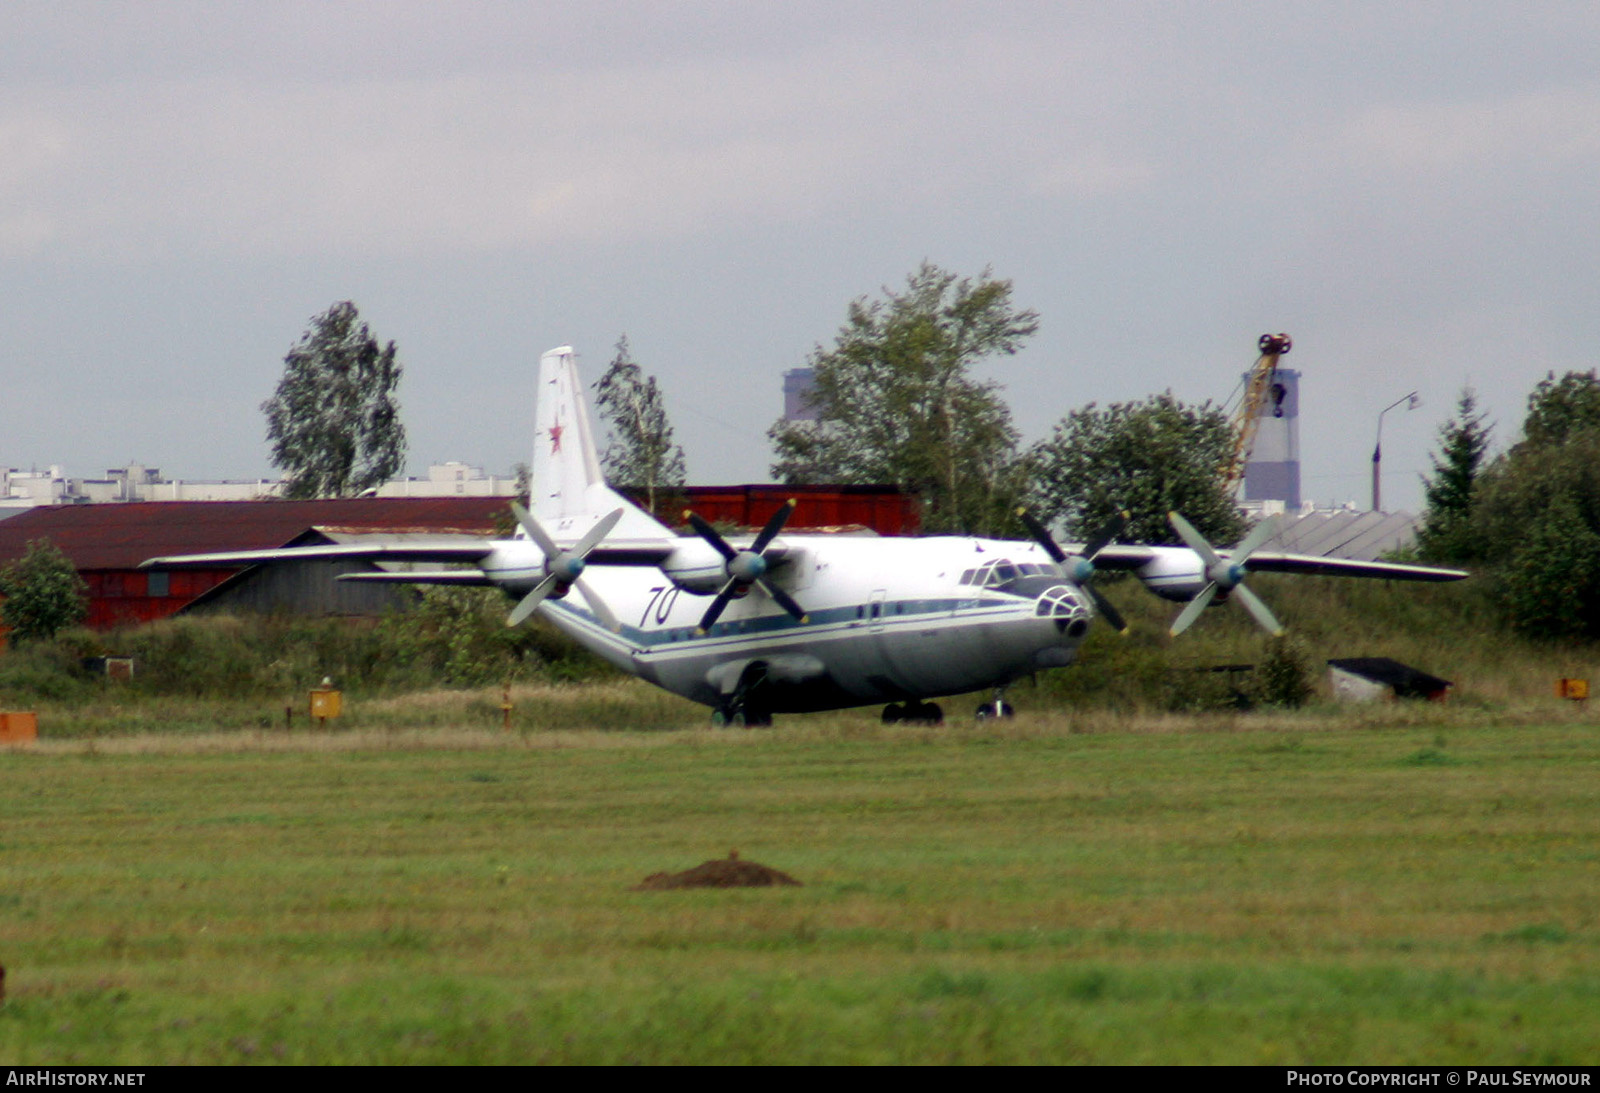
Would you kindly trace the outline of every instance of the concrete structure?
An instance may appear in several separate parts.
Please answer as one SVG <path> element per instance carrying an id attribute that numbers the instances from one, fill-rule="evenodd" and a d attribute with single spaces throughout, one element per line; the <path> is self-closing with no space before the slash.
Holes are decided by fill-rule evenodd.
<path id="1" fill-rule="evenodd" d="M 784 375 L 784 403 L 783 420 L 788 421 L 814 421 L 818 418 L 815 410 L 806 405 L 805 399 L 813 387 L 815 379 L 815 370 L 811 368 L 797 368 L 786 371 Z"/>
<path id="2" fill-rule="evenodd" d="M 53 465 L 45 471 L 0 468 L 0 520 L 39 506 L 158 501 L 250 501 L 282 497 L 283 479 L 223 480 L 164 479 L 159 469 L 132 463 L 125 467 L 107 469 L 104 478 L 70 478 L 61 465 Z M 394 479 L 375 490 L 376 496 L 393 498 L 462 496 L 511 498 L 517 494 L 517 476 L 486 475 L 483 469 L 459 462 L 430 465 L 426 477 Z"/>
<path id="3" fill-rule="evenodd" d="M 1244 501 L 1277 500 L 1293 511 L 1301 506 L 1301 475 L 1298 425 L 1300 372 L 1280 366 L 1274 373 L 1274 381 L 1262 406 L 1254 442 L 1244 478 Z"/>
<path id="4" fill-rule="evenodd" d="M 406 478 L 393 480 L 376 489 L 376 497 L 490 496 L 510 498 L 518 495 L 518 475 L 506 476 L 486 475 L 482 468 L 455 461 L 431 465 L 425 478 Z M 526 485 L 521 492 L 526 492 Z"/>
<path id="5" fill-rule="evenodd" d="M 1330 685 L 1335 698 L 1340 701 L 1362 703 L 1401 698 L 1423 698 L 1434 701 L 1447 700 L 1452 683 L 1388 658 L 1380 657 L 1357 658 L 1333 659 L 1328 661 Z"/>

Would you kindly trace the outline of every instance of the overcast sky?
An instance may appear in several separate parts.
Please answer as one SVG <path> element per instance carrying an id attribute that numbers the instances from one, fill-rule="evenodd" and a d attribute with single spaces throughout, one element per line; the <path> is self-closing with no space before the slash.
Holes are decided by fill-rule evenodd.
<path id="1" fill-rule="evenodd" d="M 663 387 L 695 483 L 765 481 L 771 454 L 764 433 L 781 410 L 781 374 L 838 331 L 850 299 L 899 284 L 924 258 L 966 275 L 990 267 L 1043 322 L 1025 351 L 990 364 L 1030 442 L 1074 408 L 1171 390 L 1184 400 L 1226 399 L 1265 331 L 1289 331 L 1301 384 L 1304 492 L 1319 502 L 1365 500 L 1377 412 L 1415 388 L 1425 405 L 1384 418 L 1386 507 L 1417 508 L 1428 454 L 1464 383 L 1478 389 L 1502 445 L 1516 439 L 1528 390 L 1545 372 L 1595 367 L 1600 153 L 1600 7 L 1591 3 L 595 3 L 51 3 L 0 5 L 0 465 L 63 465 L 76 476 L 137 460 L 184 479 L 269 474 L 261 402 L 273 393 L 286 351 L 329 303 L 350 298 L 379 337 L 399 343 L 412 474 L 449 458 L 504 472 L 531 452 L 532 369 L 543 348 L 572 343 L 592 382 L 622 332 Z"/>

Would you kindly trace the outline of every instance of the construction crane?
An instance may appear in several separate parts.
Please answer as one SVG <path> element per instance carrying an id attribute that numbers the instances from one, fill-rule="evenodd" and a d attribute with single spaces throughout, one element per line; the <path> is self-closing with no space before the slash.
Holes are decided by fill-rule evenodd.
<path id="1" fill-rule="evenodd" d="M 1286 392 L 1284 386 L 1277 382 L 1276 375 L 1279 358 L 1290 351 L 1293 342 L 1287 333 L 1262 334 L 1258 341 L 1260 355 L 1246 379 L 1244 393 L 1233 419 L 1235 442 L 1231 454 L 1219 469 L 1230 494 L 1236 492 L 1244 479 L 1246 466 L 1250 459 L 1259 423 L 1265 409 L 1271 405 L 1276 416 L 1283 415 L 1282 405 Z"/>

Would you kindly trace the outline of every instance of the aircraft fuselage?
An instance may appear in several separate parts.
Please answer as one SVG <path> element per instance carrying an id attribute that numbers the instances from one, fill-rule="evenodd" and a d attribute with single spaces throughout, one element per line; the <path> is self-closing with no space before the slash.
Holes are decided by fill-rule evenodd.
<path id="1" fill-rule="evenodd" d="M 967 538 L 889 539 L 794 535 L 782 538 L 783 562 L 773 568 L 772 581 L 805 605 L 807 620 L 800 623 L 756 588 L 731 603 L 707 633 L 698 628 L 709 597 L 679 586 L 656 567 L 590 567 L 585 576 L 622 623 L 620 633 L 607 629 L 577 596 L 551 601 L 544 612 L 555 626 L 617 667 L 693 701 L 718 707 L 745 682 L 758 678 L 764 688 L 762 702 L 769 712 L 802 712 L 955 694 L 1007 684 L 1038 669 L 1070 665 L 1093 617 L 1088 599 L 1035 544 Z M 510 542 L 483 563 L 484 573 L 513 593 L 539 580 L 541 559 L 530 543 L 526 559 Z M 685 538 L 686 567 L 704 544 Z"/>

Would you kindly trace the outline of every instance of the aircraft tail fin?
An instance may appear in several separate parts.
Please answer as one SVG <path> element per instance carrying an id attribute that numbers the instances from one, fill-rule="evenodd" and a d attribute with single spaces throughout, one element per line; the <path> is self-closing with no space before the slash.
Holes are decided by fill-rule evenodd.
<path id="1" fill-rule="evenodd" d="M 618 540 L 673 538 L 674 533 L 607 485 L 601 470 L 594 428 L 571 346 L 564 346 L 547 351 L 540 360 L 536 417 L 536 431 L 531 472 L 530 510 L 555 539 L 578 538 L 605 515 L 621 507 L 624 514 L 608 538 Z"/>

